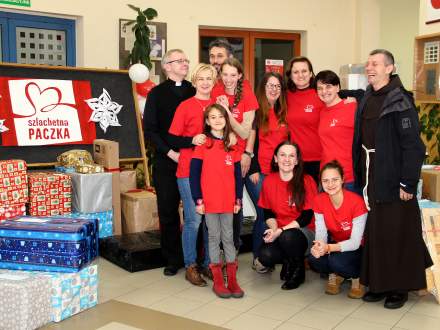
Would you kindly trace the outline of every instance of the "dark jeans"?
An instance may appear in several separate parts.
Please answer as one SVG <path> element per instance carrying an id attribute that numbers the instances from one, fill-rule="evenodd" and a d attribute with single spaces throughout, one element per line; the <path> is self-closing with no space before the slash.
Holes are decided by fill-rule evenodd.
<path id="1" fill-rule="evenodd" d="M 361 258 L 362 254 L 362 247 L 354 251 L 340 252 L 334 252 L 330 254 L 326 254 L 320 258 L 316 258 L 311 255 L 308 256 L 310 267 L 320 273 L 327 273 L 325 274 L 335 273 L 345 278 L 358 278 L 360 275 Z"/>
<path id="2" fill-rule="evenodd" d="M 300 230 L 295 228 L 296 229 L 290 229 L 283 231 L 279 237 L 273 243 L 266 243 L 261 247 L 259 255 L 259 260 L 265 267 L 272 267 L 277 264 L 281 264 L 292 259 L 303 259 L 308 246 L 308 242 L 306 237 Z"/>
<path id="3" fill-rule="evenodd" d="M 183 256 L 181 240 L 180 221 L 178 210 L 180 200 L 180 196 L 177 184 L 176 172 L 177 164 L 170 159 L 160 155 L 157 155 L 154 161 L 153 168 L 153 178 L 157 196 L 158 213 L 160 225 L 161 237 L 161 249 L 164 259 L 167 260 L 167 264 L 180 268 L 183 264 Z"/>
<path id="4" fill-rule="evenodd" d="M 304 164 L 304 172 L 309 175 L 312 176 L 318 186 L 319 184 L 319 180 L 320 166 L 320 162 L 318 161 L 305 161 Z"/>

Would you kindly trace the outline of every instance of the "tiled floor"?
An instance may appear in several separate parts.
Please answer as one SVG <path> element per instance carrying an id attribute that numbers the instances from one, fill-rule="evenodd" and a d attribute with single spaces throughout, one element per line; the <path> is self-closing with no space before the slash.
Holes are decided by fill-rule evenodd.
<path id="1" fill-rule="evenodd" d="M 411 294 L 408 303 L 400 310 L 385 310 L 382 303 L 364 303 L 360 300 L 347 299 L 348 283 L 344 285 L 341 295 L 329 296 L 324 294 L 325 281 L 309 270 L 306 281 L 298 290 L 286 291 L 280 290 L 279 272 L 259 275 L 250 268 L 251 254 L 245 254 L 239 256 L 239 281 L 245 292 L 244 299 L 219 299 L 211 292 L 211 286 L 201 288 L 192 286 L 185 280 L 183 270 L 176 277 L 164 277 L 161 269 L 133 273 L 129 273 L 103 259 L 99 259 L 100 282 L 99 295 L 101 303 L 113 300 L 146 308 L 231 329 L 351 329 L 415 329 L 420 330 L 427 329 L 440 330 L 440 307 L 431 295 L 421 297 Z M 108 324 L 101 329 L 118 329 L 118 325 Z M 63 329 L 63 323 L 59 323 L 57 329 Z M 124 329 L 121 324 L 120 329 Z"/>

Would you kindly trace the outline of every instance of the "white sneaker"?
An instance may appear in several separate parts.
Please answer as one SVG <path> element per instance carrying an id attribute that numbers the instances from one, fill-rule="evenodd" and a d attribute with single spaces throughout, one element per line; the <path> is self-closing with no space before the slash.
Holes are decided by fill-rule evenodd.
<path id="1" fill-rule="evenodd" d="M 269 267 L 265 267 L 258 259 L 259 258 L 255 258 L 253 261 L 252 265 L 252 269 L 253 269 L 258 273 L 263 274 L 272 271 L 273 269 Z"/>

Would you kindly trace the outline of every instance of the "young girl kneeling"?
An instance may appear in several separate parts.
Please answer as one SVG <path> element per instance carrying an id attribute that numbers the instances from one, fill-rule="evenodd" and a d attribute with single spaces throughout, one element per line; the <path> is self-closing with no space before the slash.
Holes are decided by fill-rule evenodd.
<path id="1" fill-rule="evenodd" d="M 238 267 L 233 239 L 233 213 L 238 213 L 241 207 L 242 189 L 241 167 L 240 163 L 241 157 L 229 145 L 229 136 L 232 131 L 226 110 L 220 105 L 214 104 L 207 107 L 204 113 L 204 133 L 207 137 L 206 143 L 195 148 L 192 158 L 190 169 L 190 177 L 191 193 L 196 205 L 196 211 L 201 214 L 205 214 L 206 224 L 208 228 L 209 246 L 209 253 L 211 260 L 210 268 L 212 272 L 214 280 L 213 290 L 217 296 L 224 298 L 234 297 L 241 298 L 244 294 L 236 279 L 236 272 Z M 219 258 L 220 252 L 219 247 L 221 239 L 226 259 L 228 283 L 226 288 L 223 278 L 222 269 Z"/>

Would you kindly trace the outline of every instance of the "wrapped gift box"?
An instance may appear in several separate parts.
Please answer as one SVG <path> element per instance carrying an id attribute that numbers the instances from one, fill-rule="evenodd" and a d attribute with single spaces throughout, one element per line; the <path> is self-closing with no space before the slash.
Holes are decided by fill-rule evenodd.
<path id="1" fill-rule="evenodd" d="M 82 174 L 78 173 L 69 173 L 72 181 L 72 211 L 75 212 L 87 213 L 104 212 L 112 209 L 112 174 L 110 173 Z"/>
<path id="2" fill-rule="evenodd" d="M 55 172 L 66 173 L 75 173 L 75 167 L 61 166 L 55 166 L 54 168 Z"/>
<path id="3" fill-rule="evenodd" d="M 439 296 L 440 288 L 440 203 L 423 200 L 418 202 L 421 209 L 422 220 L 423 236 L 434 265 L 426 270 L 427 290 L 434 295 L 438 303 L 440 303 L 440 294 Z"/>
<path id="4" fill-rule="evenodd" d="M 159 222 L 157 208 L 157 199 L 155 194 L 149 191 L 140 190 L 142 191 L 138 191 L 128 192 L 121 194 L 122 222 L 123 234 L 141 232 L 149 230 L 155 230 L 159 228 Z"/>
<path id="5" fill-rule="evenodd" d="M 77 212 L 63 215 L 62 217 L 69 218 L 93 219 L 97 219 L 99 227 L 99 238 L 104 238 L 113 235 L 113 210 L 104 212 L 88 213 L 83 213 Z"/>
<path id="6" fill-rule="evenodd" d="M 27 169 L 26 162 L 22 160 L 6 160 L 4 161 L 0 161 L 0 206 L 5 205 L 11 205 L 28 202 L 28 194 L 27 173 Z"/>
<path id="7" fill-rule="evenodd" d="M 71 181 L 69 176 L 63 173 L 47 172 L 36 172 L 32 173 L 29 173 L 29 189 L 30 199 L 29 214 L 35 216 L 54 216 L 72 212 L 71 211 Z"/>
<path id="8" fill-rule="evenodd" d="M 98 255 L 98 221 L 94 219 L 73 219 L 34 217 L 18 217 L 0 223 L 0 268 L 9 269 L 67 272 L 75 272 L 84 267 Z"/>
<path id="9" fill-rule="evenodd" d="M 0 221 L 12 218 L 17 216 L 21 216 L 26 214 L 26 208 L 24 203 L 19 203 L 21 204 L 10 205 L 6 205 L 4 206 L 0 205 Z"/>
<path id="10" fill-rule="evenodd" d="M 134 170 L 125 170 L 120 172 L 120 192 L 123 193 L 136 189 L 136 171 Z"/>
<path id="11" fill-rule="evenodd" d="M 2 273 L 10 276 L 31 278 L 28 281 L 34 283 L 37 278 L 39 282 L 45 281 L 41 287 L 45 290 L 40 290 L 42 296 L 45 300 L 44 309 L 47 316 L 48 314 L 48 322 L 46 316 L 46 323 L 52 321 L 58 322 L 70 317 L 82 311 L 90 308 L 96 305 L 98 300 L 98 270 L 97 265 L 90 265 L 79 272 L 73 273 L 39 272 L 33 271 L 24 271 L 0 270 L 0 287 L 3 287 L 1 278 Z M 3 306 L 5 301 L 10 301 L 15 308 L 11 314 L 17 314 L 23 305 L 19 305 L 14 298 L 7 300 L 1 300 L 0 311 Z M 28 303 L 32 304 L 33 308 L 37 309 L 36 303 L 38 299 L 30 299 Z M 36 327 L 21 327 L 20 329 L 33 329 Z M 49 314 L 45 311 L 48 306 Z M 6 328 L 0 326 L 0 329 L 10 329 Z M 0 292 L 1 297 L 3 292 Z"/>
<path id="12" fill-rule="evenodd" d="M 423 197 L 428 199 L 434 201 L 440 202 L 440 170 L 430 169 L 422 169 L 421 174 L 423 181 L 422 193 Z"/>
<path id="13" fill-rule="evenodd" d="M 35 275 L 29 273 L 0 270 L 0 329 L 16 330 L 35 329 L 47 324 L 51 321 L 51 280 L 47 276 Z"/>

